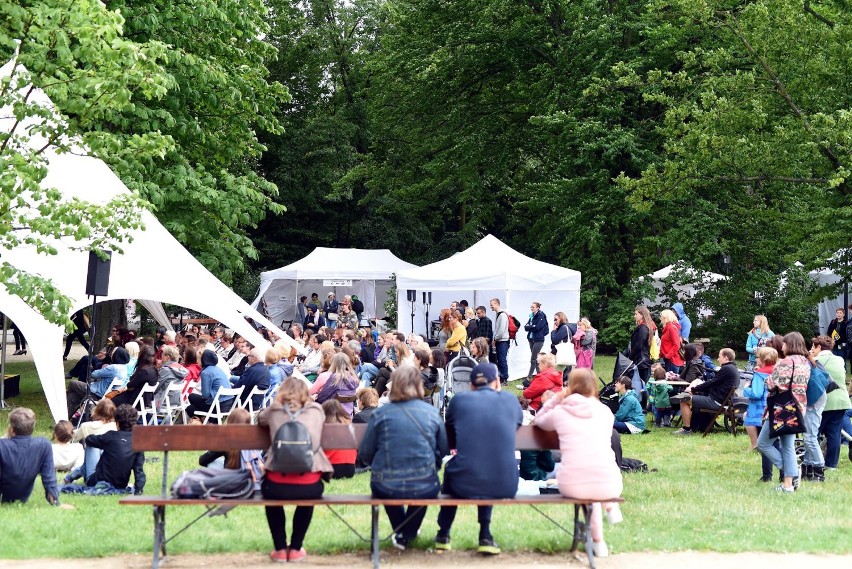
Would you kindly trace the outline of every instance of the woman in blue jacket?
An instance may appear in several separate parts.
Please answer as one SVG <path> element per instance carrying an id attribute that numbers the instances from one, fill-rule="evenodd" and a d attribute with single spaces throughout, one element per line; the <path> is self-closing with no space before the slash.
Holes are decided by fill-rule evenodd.
<path id="1" fill-rule="evenodd" d="M 373 495 L 380 498 L 435 498 L 440 488 L 438 473 L 444 456 L 449 454 L 448 441 L 444 424 L 436 408 L 423 401 L 424 395 L 423 381 L 419 370 L 413 365 L 405 363 L 396 368 L 391 374 L 390 403 L 379 408 L 373 412 L 358 452 L 359 459 L 371 466 L 371 490 Z M 403 551 L 417 535 L 426 513 L 426 507 L 385 506 L 385 510 L 395 533 L 392 537 L 393 546 Z"/>
<path id="2" fill-rule="evenodd" d="M 640 433 L 645 430 L 645 419 L 641 404 L 635 391 L 631 389 L 632 383 L 632 378 L 623 376 L 616 381 L 616 391 L 620 396 L 619 407 L 614 417 L 614 423 L 613 428 L 620 433 L 625 434 Z"/>
<path id="3" fill-rule="evenodd" d="M 524 328 L 527 333 L 531 354 L 530 366 L 527 379 L 531 379 L 534 375 L 538 374 L 538 370 L 537 357 L 543 346 L 545 336 L 548 330 L 547 320 L 546 316 L 540 309 L 541 306 L 539 302 L 531 302 L 531 313 L 527 323 Z"/>
<path id="4" fill-rule="evenodd" d="M 756 364 L 756 354 L 758 349 L 768 344 L 768 341 L 775 335 L 769 327 L 767 319 L 764 315 L 758 315 L 754 317 L 753 325 L 753 329 L 750 330 L 747 337 L 746 350 L 749 355 L 749 359 L 746 371 L 752 371 Z"/>
<path id="5" fill-rule="evenodd" d="M 230 380 L 218 366 L 218 356 L 211 350 L 204 350 L 201 358 L 202 370 L 200 374 L 202 394 L 193 393 L 188 396 L 189 405 L 186 410 L 188 417 L 194 417 L 197 411 L 209 412 L 220 388 L 231 389 Z M 220 397 L 220 409 L 223 411 L 231 408 L 235 396 Z"/>

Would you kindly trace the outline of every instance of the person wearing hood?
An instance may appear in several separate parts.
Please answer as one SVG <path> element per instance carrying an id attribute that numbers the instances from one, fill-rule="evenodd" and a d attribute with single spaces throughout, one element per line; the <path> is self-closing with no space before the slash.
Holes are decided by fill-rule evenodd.
<path id="1" fill-rule="evenodd" d="M 623 434 L 629 434 L 640 433 L 645 430 L 645 419 L 640 402 L 635 391 L 631 389 L 632 382 L 632 378 L 621 376 L 617 381 L 615 386 L 616 391 L 619 395 L 619 407 L 614 417 L 613 428 Z"/>
<path id="2" fill-rule="evenodd" d="M 173 345 L 167 344 L 162 345 L 160 351 L 161 361 L 161 365 L 158 371 L 158 385 L 154 395 L 154 401 L 157 402 L 158 407 L 163 403 L 170 384 L 175 383 L 183 385 L 185 379 L 189 373 L 189 370 L 179 363 L 180 356 L 177 348 Z M 180 407 L 180 394 L 175 392 L 169 393 L 171 408 Z"/>
<path id="3" fill-rule="evenodd" d="M 680 335 L 684 343 L 688 343 L 691 331 L 692 324 L 690 319 L 686 314 L 682 303 L 678 302 L 672 305 L 672 309 L 677 316 L 678 323 L 680 327 Z"/>
<path id="4" fill-rule="evenodd" d="M 103 397 L 114 379 L 119 379 L 123 383 L 118 387 L 123 387 L 127 382 L 128 378 L 127 365 L 130 359 L 127 351 L 122 347 L 118 347 L 113 350 L 111 363 L 96 370 L 92 371 L 90 387 L 92 395 L 96 400 Z M 73 380 L 68 385 L 67 399 L 68 415 L 73 416 L 86 394 L 86 382 Z"/>
<path id="5" fill-rule="evenodd" d="M 188 417 L 194 417 L 197 411 L 209 411 L 220 388 L 231 388 L 230 380 L 218 366 L 218 356 L 211 350 L 204 350 L 201 357 L 202 370 L 200 375 L 201 383 L 201 394 L 193 393 L 188 396 L 189 405 L 186 410 Z M 220 406 L 222 410 L 230 409 L 234 401 L 234 396 L 220 397 Z"/>
<path id="6" fill-rule="evenodd" d="M 671 310 L 666 309 L 661 312 L 660 317 L 663 328 L 660 344 L 660 356 L 665 359 L 664 367 L 667 372 L 679 373 L 681 368 L 684 364 L 684 359 L 680 356 L 681 340 L 681 329 L 676 317 L 675 313 Z"/>
<path id="7" fill-rule="evenodd" d="M 578 368 L 570 373 L 567 388 L 552 396 L 546 397 L 546 401 L 534 418 L 535 427 L 558 433 L 560 450 L 563 456 L 570 456 L 571 460 L 563 461 L 555 472 L 559 491 L 563 496 L 580 499 L 601 501 L 619 497 L 623 490 L 622 476 L 611 445 L 613 418 L 612 412 L 597 400 L 597 380 L 590 369 Z M 590 523 L 594 556 L 606 558 L 609 549 L 603 539 L 602 509 L 599 501 L 593 505 Z M 616 523 L 622 518 L 617 504 L 607 503 L 605 508 L 611 522 Z"/>
<path id="8" fill-rule="evenodd" d="M 320 313 L 317 305 L 311 302 L 307 307 L 307 315 L 303 323 L 304 330 L 310 330 L 316 333 L 323 327 L 326 326 L 326 320 Z"/>

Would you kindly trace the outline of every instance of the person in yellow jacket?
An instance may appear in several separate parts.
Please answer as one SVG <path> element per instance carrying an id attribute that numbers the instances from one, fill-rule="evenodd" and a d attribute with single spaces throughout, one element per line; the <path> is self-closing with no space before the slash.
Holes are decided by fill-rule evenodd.
<path id="1" fill-rule="evenodd" d="M 460 320 L 460 316 L 458 312 L 450 312 L 449 319 L 451 334 L 446 343 L 447 359 L 450 360 L 458 356 L 462 347 L 466 345 L 467 337 L 467 332 L 465 327 Z"/>

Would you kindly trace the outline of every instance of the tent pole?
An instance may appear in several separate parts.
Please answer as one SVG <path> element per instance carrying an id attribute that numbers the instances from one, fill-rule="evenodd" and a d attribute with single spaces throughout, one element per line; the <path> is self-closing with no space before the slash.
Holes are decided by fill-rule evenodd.
<path id="1" fill-rule="evenodd" d="M 5 410 L 9 409 L 5 402 L 5 376 L 7 352 L 7 332 L 8 320 L 4 312 L 2 315 L 2 345 L 2 353 L 0 353 L 0 410 Z"/>

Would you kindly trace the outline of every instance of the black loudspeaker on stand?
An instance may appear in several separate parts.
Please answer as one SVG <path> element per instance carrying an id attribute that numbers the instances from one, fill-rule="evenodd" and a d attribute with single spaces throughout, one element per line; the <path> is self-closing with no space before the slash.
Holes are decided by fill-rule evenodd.
<path id="1" fill-rule="evenodd" d="M 414 334 L 414 326 L 415 306 L 417 297 L 416 296 L 416 290 L 412 289 L 407 289 L 407 299 L 410 304 L 411 314 L 411 333 Z"/>
<path id="2" fill-rule="evenodd" d="M 88 262 L 88 271 L 86 285 L 86 295 L 92 297 L 92 314 L 89 332 L 89 348 L 86 381 L 86 394 L 80 407 L 82 411 L 77 422 L 77 428 L 88 417 L 90 407 L 94 402 L 91 391 L 91 380 L 94 342 L 96 334 L 97 318 L 97 296 L 108 296 L 112 251 L 102 251 L 103 259 L 94 251 L 90 251 Z"/>

